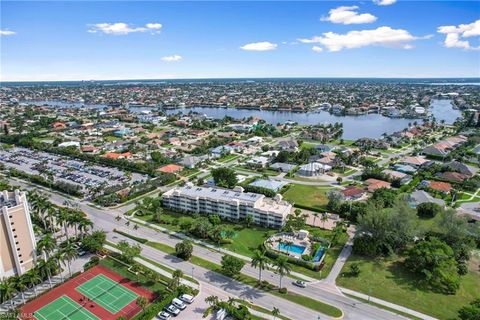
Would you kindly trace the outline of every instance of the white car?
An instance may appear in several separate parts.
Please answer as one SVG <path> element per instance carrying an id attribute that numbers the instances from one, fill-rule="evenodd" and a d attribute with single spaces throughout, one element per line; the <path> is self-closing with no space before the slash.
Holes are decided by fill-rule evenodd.
<path id="1" fill-rule="evenodd" d="M 178 298 L 184 302 L 188 303 L 189 304 L 193 303 L 194 299 L 194 296 L 187 294 L 183 294 Z"/>
<path id="2" fill-rule="evenodd" d="M 172 301 L 172 304 L 177 308 L 181 310 L 184 310 L 186 307 L 185 303 L 179 299 L 178 298 L 174 298 Z"/>
<path id="3" fill-rule="evenodd" d="M 169 305 L 164 309 L 168 312 L 175 316 L 177 316 L 180 312 L 181 311 L 172 304 Z"/>
<path id="4" fill-rule="evenodd" d="M 161 312 L 157 314 L 157 319 L 164 320 L 168 320 L 172 317 L 171 316 L 168 312 L 164 311 L 161 311 Z"/>
<path id="5" fill-rule="evenodd" d="M 297 286 L 302 288 L 306 288 L 306 283 L 304 281 L 298 280 L 292 283 Z"/>

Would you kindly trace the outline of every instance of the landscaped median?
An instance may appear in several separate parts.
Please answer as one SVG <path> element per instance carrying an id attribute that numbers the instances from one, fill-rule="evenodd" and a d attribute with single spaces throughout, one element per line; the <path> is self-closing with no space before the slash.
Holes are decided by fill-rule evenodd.
<path id="1" fill-rule="evenodd" d="M 261 286 L 257 279 L 243 274 L 238 275 L 231 278 L 245 284 L 251 286 L 287 300 L 311 309 L 322 313 L 329 316 L 338 318 L 343 316 L 343 312 L 339 309 L 333 306 L 308 297 L 289 292 L 285 293 L 280 293 L 275 285 L 263 281 Z M 175 255 L 175 249 L 167 245 L 161 243 L 149 241 L 145 239 L 133 236 L 122 232 L 121 234 L 131 239 L 171 255 Z M 212 271 L 222 274 L 221 270 L 221 266 L 217 264 L 196 256 L 192 256 L 189 261 L 191 263 Z"/>

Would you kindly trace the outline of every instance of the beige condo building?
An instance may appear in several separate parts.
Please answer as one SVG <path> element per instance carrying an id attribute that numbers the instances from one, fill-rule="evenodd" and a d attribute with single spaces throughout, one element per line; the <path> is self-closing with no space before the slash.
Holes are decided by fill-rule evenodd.
<path id="1" fill-rule="evenodd" d="M 15 192 L 0 191 L 0 278 L 16 275 L 20 275 L 31 269 L 34 265 L 36 257 L 36 243 L 27 200 L 25 193 L 15 189 Z"/>

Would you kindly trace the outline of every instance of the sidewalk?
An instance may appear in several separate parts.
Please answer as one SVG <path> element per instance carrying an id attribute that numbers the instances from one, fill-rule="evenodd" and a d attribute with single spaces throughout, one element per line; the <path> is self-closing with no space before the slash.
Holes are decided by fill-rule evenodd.
<path id="1" fill-rule="evenodd" d="M 336 279 L 340 273 L 344 265 L 351 254 L 353 247 L 353 239 L 355 235 L 355 226 L 350 226 L 347 231 L 349 237 L 340 254 L 334 264 L 329 274 L 324 280 L 325 283 L 335 285 Z"/>
<path id="2" fill-rule="evenodd" d="M 181 239 L 189 240 L 196 244 L 218 252 L 225 254 L 231 255 L 250 263 L 252 258 L 247 257 L 231 251 L 221 248 L 215 246 L 209 243 L 196 239 L 190 237 L 182 233 L 172 231 L 154 224 L 149 223 L 144 221 L 133 217 L 129 219 L 144 226 L 146 226 L 158 230 L 162 232 Z M 291 271 L 290 275 L 300 278 L 306 281 L 313 282 L 318 282 L 319 280 L 302 274 L 297 272 Z"/>
<path id="3" fill-rule="evenodd" d="M 402 306 L 397 305 L 393 303 L 363 294 L 346 288 L 338 287 L 343 293 L 363 299 L 368 300 L 374 303 L 405 313 L 421 319 L 428 320 L 438 320 L 435 318 L 424 314 Z"/>

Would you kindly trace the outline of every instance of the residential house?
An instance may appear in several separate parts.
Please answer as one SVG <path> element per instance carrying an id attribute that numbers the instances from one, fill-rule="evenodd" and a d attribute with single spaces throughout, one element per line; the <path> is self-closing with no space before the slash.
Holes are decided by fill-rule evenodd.
<path id="1" fill-rule="evenodd" d="M 416 190 L 410 194 L 407 199 L 408 202 L 410 207 L 415 208 L 420 204 L 425 203 L 435 203 L 441 206 L 441 207 L 445 207 L 445 201 L 441 199 L 433 198 L 430 194 L 423 190 Z"/>
<path id="2" fill-rule="evenodd" d="M 298 171 L 297 172 L 298 175 L 307 176 L 317 176 L 325 173 L 326 172 L 331 170 L 332 168 L 331 166 L 322 164 L 317 162 L 313 162 L 300 166 Z"/>
<path id="3" fill-rule="evenodd" d="M 391 184 L 388 182 L 376 179 L 370 178 L 371 179 L 367 179 L 365 182 L 367 185 L 367 189 L 369 192 L 373 192 L 378 189 L 383 188 L 389 189 L 391 188 Z"/>
<path id="4" fill-rule="evenodd" d="M 353 200 L 361 198 L 365 193 L 365 190 L 359 188 L 354 186 L 351 186 L 347 187 L 343 190 L 341 192 L 344 196 L 346 200 Z"/>

